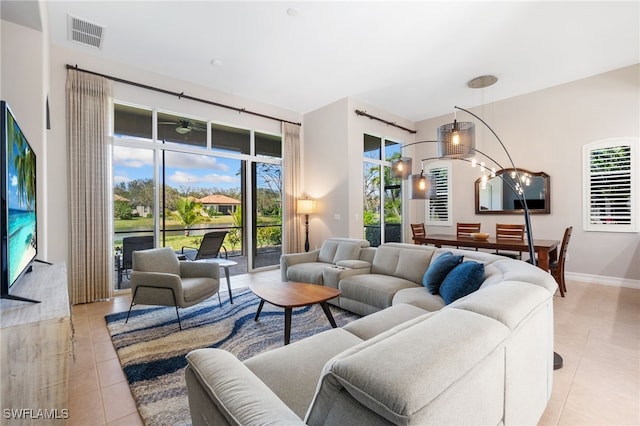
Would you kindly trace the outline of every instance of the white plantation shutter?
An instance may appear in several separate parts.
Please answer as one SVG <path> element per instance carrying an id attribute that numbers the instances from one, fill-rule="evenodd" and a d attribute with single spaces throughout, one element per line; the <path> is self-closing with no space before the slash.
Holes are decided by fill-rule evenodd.
<path id="1" fill-rule="evenodd" d="M 637 190 L 639 165 L 637 155 L 637 141 L 630 139 L 609 139 L 607 140 L 594 142 L 585 146 L 583 150 L 584 191 L 585 201 L 583 212 L 583 221 L 584 229 L 590 231 L 623 232 L 638 232 L 638 215 L 639 203 Z"/>
<path id="2" fill-rule="evenodd" d="M 435 177 L 436 187 L 435 194 L 435 198 L 428 199 L 426 202 L 426 212 L 425 216 L 427 225 L 451 226 L 452 222 L 451 201 L 451 196 L 450 192 L 451 184 L 451 164 L 447 162 L 439 162 L 430 164 L 426 167 L 425 171 Z"/>

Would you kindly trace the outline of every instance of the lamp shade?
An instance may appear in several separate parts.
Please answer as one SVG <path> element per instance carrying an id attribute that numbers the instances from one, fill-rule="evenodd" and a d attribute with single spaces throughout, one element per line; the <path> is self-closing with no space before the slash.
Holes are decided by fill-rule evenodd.
<path id="1" fill-rule="evenodd" d="M 435 193 L 436 186 L 435 182 L 435 178 L 430 174 L 419 173 L 419 174 L 409 175 L 410 190 L 409 197 L 411 199 L 427 199 L 434 198 L 436 194 Z"/>
<path id="2" fill-rule="evenodd" d="M 315 213 L 316 204 L 315 200 L 307 199 L 300 199 L 298 200 L 297 201 L 297 213 L 300 214 L 311 214 Z"/>
<path id="3" fill-rule="evenodd" d="M 475 154 L 475 125 L 471 122 L 458 122 L 454 120 L 454 122 L 440 126 L 437 131 L 438 153 L 438 157 L 443 158 L 450 158 L 454 159 L 467 158 L 472 158 Z"/>
<path id="4" fill-rule="evenodd" d="M 400 178 L 404 180 L 408 178 L 412 171 L 412 158 L 408 157 L 402 157 L 397 159 L 392 162 L 392 175 L 397 178 Z"/>

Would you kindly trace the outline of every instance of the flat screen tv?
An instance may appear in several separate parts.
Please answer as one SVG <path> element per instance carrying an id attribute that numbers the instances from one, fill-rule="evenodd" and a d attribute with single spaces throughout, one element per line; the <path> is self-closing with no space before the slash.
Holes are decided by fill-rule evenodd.
<path id="1" fill-rule="evenodd" d="M 1 259 L 2 263 L 0 297 L 31 302 L 37 301 L 9 294 L 11 289 L 25 273 L 31 271 L 31 265 L 37 254 L 36 170 L 36 157 L 24 134 L 18 124 L 14 115 L 6 102 L 0 100 L 1 148 L 1 213 L 0 231 L 1 235 Z"/>

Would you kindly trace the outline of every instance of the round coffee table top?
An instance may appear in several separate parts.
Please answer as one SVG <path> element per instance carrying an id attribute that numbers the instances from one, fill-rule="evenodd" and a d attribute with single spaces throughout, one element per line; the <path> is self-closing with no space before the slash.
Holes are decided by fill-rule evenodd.
<path id="1" fill-rule="evenodd" d="M 341 291 L 337 289 L 320 285 L 292 282 L 284 282 L 280 283 L 272 282 L 258 282 L 250 284 L 250 290 L 260 298 L 276 306 L 287 308 L 299 307 L 324 302 L 340 295 Z"/>

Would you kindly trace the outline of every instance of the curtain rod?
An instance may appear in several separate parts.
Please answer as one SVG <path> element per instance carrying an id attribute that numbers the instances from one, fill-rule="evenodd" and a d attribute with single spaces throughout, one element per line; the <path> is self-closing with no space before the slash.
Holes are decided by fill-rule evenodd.
<path id="1" fill-rule="evenodd" d="M 67 64 L 66 69 L 72 69 L 86 73 L 106 78 L 110 80 L 162 93 L 178 97 L 211 105 L 218 107 L 234 110 L 239 113 L 243 113 L 260 117 L 272 120 L 296 125 L 301 126 L 300 122 L 294 122 L 271 116 L 245 109 L 231 106 L 184 94 L 184 92 L 179 93 L 160 88 L 115 77 L 79 68 L 76 64 L 75 66 Z"/>
<path id="2" fill-rule="evenodd" d="M 394 122 L 391 122 L 372 115 L 360 110 L 356 109 L 355 112 L 358 115 L 367 117 L 371 119 L 379 121 L 391 126 L 404 130 L 412 134 L 416 134 L 418 132 L 415 130 L 413 130 L 399 125 Z"/>

